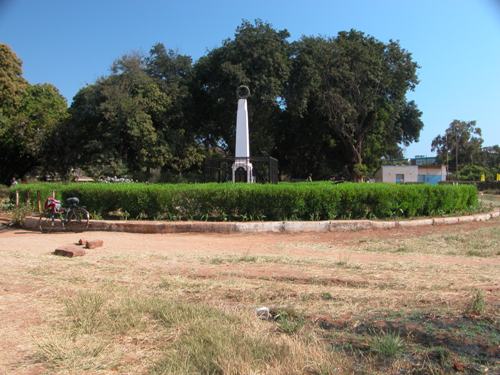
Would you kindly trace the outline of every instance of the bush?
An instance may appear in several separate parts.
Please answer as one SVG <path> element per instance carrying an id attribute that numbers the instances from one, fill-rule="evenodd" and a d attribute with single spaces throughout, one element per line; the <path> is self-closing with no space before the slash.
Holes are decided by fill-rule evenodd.
<path id="1" fill-rule="evenodd" d="M 57 198 L 65 199 L 71 196 L 79 196 L 81 204 L 91 211 L 104 218 L 111 212 L 119 210 L 127 212 L 130 218 L 181 220 L 231 220 L 238 221 L 261 220 L 313 220 L 383 218 L 426 216 L 455 213 L 474 210 L 478 204 L 476 187 L 471 185 L 398 185 L 394 184 L 348 183 L 334 185 L 328 182 L 308 183 L 252 184 L 215 183 L 199 184 L 122 184 L 80 183 L 58 184 L 44 183 L 19 185 L 15 188 L 21 190 L 21 197 L 25 197 L 28 190 L 33 198 L 39 190 L 44 201 L 55 189 Z M 15 191 L 11 190 L 11 200 Z"/>
<path id="2" fill-rule="evenodd" d="M 383 358 L 392 358 L 396 357 L 400 355 L 404 348 L 404 341 L 399 337 L 401 336 L 391 333 L 386 334 L 381 334 L 376 336 L 371 339 L 370 346 L 371 351 L 377 355 Z"/>
<path id="3" fill-rule="evenodd" d="M 477 290 L 473 297 L 472 296 L 471 300 L 466 309 L 466 313 L 474 315 L 480 315 L 485 312 L 486 305 L 483 292 L 481 290 Z"/>

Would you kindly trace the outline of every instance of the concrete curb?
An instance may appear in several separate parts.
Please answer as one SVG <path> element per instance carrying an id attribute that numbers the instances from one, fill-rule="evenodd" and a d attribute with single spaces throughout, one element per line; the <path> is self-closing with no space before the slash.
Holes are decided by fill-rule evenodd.
<path id="1" fill-rule="evenodd" d="M 241 233 L 283 232 L 287 233 L 318 232 L 354 231 L 370 229 L 381 229 L 406 228 L 435 225 L 447 225 L 467 222 L 486 221 L 500 216 L 500 210 L 496 210 L 489 213 L 471 215 L 456 217 L 442 217 L 423 219 L 392 221 L 358 220 L 307 221 L 283 221 L 261 222 L 210 222 L 196 221 L 176 222 L 154 221 L 116 221 L 92 220 L 89 224 L 88 231 L 105 231 L 139 233 Z M 38 230 L 38 217 L 27 217 L 23 225 L 24 229 Z"/>

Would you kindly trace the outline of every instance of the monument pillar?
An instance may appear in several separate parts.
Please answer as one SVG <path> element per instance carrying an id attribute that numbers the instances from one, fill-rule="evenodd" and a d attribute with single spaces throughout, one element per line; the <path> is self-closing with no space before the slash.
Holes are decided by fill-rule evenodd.
<path id="1" fill-rule="evenodd" d="M 246 86 L 240 86 L 237 91 L 238 97 L 238 104 L 236 124 L 236 136 L 235 159 L 232 168 L 232 182 L 254 182 L 253 167 L 250 161 L 249 130 L 247 99 L 250 94 L 249 88 Z"/>

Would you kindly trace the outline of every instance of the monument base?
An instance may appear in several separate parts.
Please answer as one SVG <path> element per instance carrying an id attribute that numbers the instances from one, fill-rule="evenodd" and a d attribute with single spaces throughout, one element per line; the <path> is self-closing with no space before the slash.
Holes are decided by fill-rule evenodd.
<path id="1" fill-rule="evenodd" d="M 251 183 L 255 182 L 253 171 L 253 166 L 251 162 L 250 163 L 250 158 L 240 158 L 236 157 L 234 162 L 232 166 L 232 182 L 244 182 Z"/>

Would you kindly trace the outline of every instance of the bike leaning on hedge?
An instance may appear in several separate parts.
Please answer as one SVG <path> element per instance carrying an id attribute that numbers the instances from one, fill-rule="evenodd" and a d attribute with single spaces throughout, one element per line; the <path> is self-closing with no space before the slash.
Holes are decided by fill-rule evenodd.
<path id="1" fill-rule="evenodd" d="M 82 231 L 86 230 L 88 227 L 90 216 L 89 212 L 83 207 L 79 206 L 79 199 L 76 197 L 67 198 L 66 202 L 66 206 L 62 206 L 61 202 L 53 197 L 49 197 L 45 202 L 44 211 L 39 220 L 39 228 L 41 232 L 46 232 L 59 229 L 63 230 Z"/>

